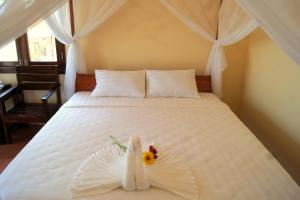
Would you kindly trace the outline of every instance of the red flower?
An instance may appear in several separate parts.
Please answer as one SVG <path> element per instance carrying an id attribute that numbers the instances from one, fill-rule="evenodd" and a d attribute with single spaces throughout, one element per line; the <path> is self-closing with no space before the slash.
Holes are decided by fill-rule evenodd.
<path id="1" fill-rule="evenodd" d="M 149 151 L 153 153 L 154 155 L 154 159 L 157 159 L 158 158 L 158 154 L 157 156 L 158 152 L 157 149 L 152 145 L 149 146 Z"/>

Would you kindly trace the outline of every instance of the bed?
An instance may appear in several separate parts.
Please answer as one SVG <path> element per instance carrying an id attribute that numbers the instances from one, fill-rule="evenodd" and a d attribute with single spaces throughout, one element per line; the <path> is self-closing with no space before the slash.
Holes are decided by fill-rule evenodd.
<path id="1" fill-rule="evenodd" d="M 123 142 L 127 141 L 130 135 L 135 134 L 140 136 L 142 140 L 152 141 L 170 149 L 185 161 L 196 177 L 200 195 L 199 199 L 207 200 L 220 199 L 276 199 L 295 200 L 300 198 L 300 188 L 271 154 L 233 113 L 227 105 L 222 102 L 210 92 L 210 77 L 197 77 L 197 84 L 201 99 L 167 98 L 140 98 L 110 97 L 94 98 L 89 95 L 95 81 L 92 76 L 78 76 L 76 88 L 78 92 L 67 102 L 61 108 L 7 167 L 0 176 L 0 200 L 14 200 L 18 199 L 31 200 L 64 200 L 71 199 L 70 185 L 73 177 L 81 163 L 92 154 L 101 148 L 112 145 L 108 135 L 113 135 Z M 163 190 L 152 188 L 150 190 L 139 192 L 130 192 L 119 189 L 103 195 L 88 197 L 83 199 L 97 199 L 101 200 L 132 199 L 181 200 L 181 198 Z"/>

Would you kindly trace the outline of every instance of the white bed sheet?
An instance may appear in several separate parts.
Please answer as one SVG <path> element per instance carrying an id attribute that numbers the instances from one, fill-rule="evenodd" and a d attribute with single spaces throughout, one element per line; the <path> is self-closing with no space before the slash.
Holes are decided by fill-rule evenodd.
<path id="1" fill-rule="evenodd" d="M 123 142 L 127 141 L 130 135 L 139 135 L 143 141 L 152 141 L 166 148 L 170 148 L 187 163 L 197 178 L 201 200 L 228 199 L 262 199 L 279 200 L 300 199 L 300 189 L 289 175 L 266 149 L 233 113 L 228 107 L 211 94 L 201 94 L 202 99 L 158 98 L 96 98 L 90 97 L 90 92 L 81 92 L 74 95 L 40 131 L 9 165 L 0 176 L 0 200 L 7 200 L 49 200 L 66 200 L 71 198 L 70 185 L 73 175 L 84 160 L 98 150 L 111 144 L 108 135 L 114 135 Z M 114 200 L 118 199 L 129 200 L 141 199 L 146 200 L 179 200 L 183 199 L 168 192 L 153 188 L 151 190 L 140 192 L 127 192 L 120 189 L 107 194 L 84 199 Z"/>

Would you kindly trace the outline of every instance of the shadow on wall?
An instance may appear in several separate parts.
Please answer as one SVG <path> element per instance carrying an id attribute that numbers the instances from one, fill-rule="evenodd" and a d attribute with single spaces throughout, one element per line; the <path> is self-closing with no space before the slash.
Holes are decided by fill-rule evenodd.
<path id="1" fill-rule="evenodd" d="M 280 163 L 289 173 L 300 186 L 300 161 L 298 152 L 300 148 L 300 144 L 291 138 L 288 133 L 271 120 L 258 109 L 250 103 L 245 101 L 243 106 L 242 111 L 240 116 L 242 120 L 251 130 L 256 136 L 273 155 Z M 248 114 L 242 114 L 246 112 Z M 293 165 L 289 164 L 293 162 Z"/>
<path id="2" fill-rule="evenodd" d="M 247 71 L 248 53 L 248 39 L 246 38 L 241 41 L 233 45 L 227 46 L 224 48 L 228 64 L 228 67 L 224 70 L 223 75 L 223 95 L 222 100 L 227 104 L 228 104 L 235 114 L 238 116 L 240 115 L 241 100 L 243 93 L 245 83 L 245 79 Z"/>

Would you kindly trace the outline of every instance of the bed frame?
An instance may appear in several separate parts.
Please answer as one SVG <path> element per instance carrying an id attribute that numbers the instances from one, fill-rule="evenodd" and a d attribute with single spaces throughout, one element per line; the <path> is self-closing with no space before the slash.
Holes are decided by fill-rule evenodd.
<path id="1" fill-rule="evenodd" d="M 77 74 L 76 80 L 76 84 L 75 88 L 76 92 L 81 91 L 92 91 L 95 87 L 96 83 L 95 76 L 94 74 Z M 211 85 L 211 77 L 209 76 L 197 76 L 195 77 L 197 86 L 199 92 L 212 92 Z"/>

